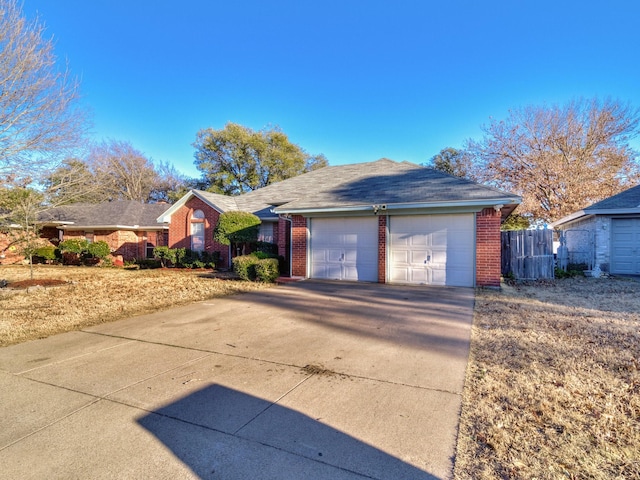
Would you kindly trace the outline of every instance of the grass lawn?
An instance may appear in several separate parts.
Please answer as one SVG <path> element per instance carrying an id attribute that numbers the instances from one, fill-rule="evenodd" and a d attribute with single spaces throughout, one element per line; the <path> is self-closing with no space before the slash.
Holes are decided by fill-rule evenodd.
<path id="1" fill-rule="evenodd" d="M 215 278 L 211 271 L 180 270 L 174 269 L 140 270 L 129 270 L 114 268 L 55 266 L 35 265 L 34 270 L 34 279 L 64 280 L 68 284 L 29 292 L 0 289 L 0 347 L 98 324 L 206 299 L 269 287 L 264 284 L 228 279 Z M 7 280 L 11 283 L 29 279 L 29 266 L 0 266 L 0 280 Z"/>
<path id="2" fill-rule="evenodd" d="M 476 300 L 470 360 L 465 387 L 456 461 L 455 475 L 456 479 L 638 479 L 640 473 L 640 283 L 627 279 L 574 278 L 536 284 L 507 286 L 501 291 L 479 290 Z"/>

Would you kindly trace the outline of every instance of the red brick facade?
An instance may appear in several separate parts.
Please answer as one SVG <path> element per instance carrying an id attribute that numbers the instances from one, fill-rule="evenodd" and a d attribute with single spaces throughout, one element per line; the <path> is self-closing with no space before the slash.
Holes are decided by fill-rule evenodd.
<path id="1" fill-rule="evenodd" d="M 192 197 L 179 209 L 171 216 L 171 222 L 169 226 L 169 237 L 168 246 L 171 248 L 184 248 L 191 249 L 191 226 L 193 211 L 200 210 L 205 214 L 204 225 L 205 244 L 204 249 L 207 253 L 219 252 L 221 261 L 220 266 L 230 266 L 229 247 L 221 244 L 213 240 L 213 231 L 218 221 L 220 213 L 204 202 L 196 197 Z"/>
<path id="2" fill-rule="evenodd" d="M 492 208 L 487 208 L 476 214 L 476 286 L 492 286 L 499 287 L 501 275 L 501 236 L 500 232 L 501 218 L 501 213 Z"/>
<path id="3" fill-rule="evenodd" d="M 92 232 L 88 232 L 83 230 L 68 230 L 64 232 L 63 240 L 67 240 L 73 238 L 91 238 L 92 242 L 104 241 L 108 244 L 113 256 L 122 256 L 123 260 L 131 260 L 148 258 L 147 251 L 147 246 L 150 249 L 157 246 L 167 246 L 166 231 L 143 231 L 121 230 L 96 230 Z"/>
<path id="4" fill-rule="evenodd" d="M 305 277 L 307 274 L 306 270 L 307 262 L 307 219 L 299 215 L 294 215 L 292 218 L 291 234 L 292 252 L 291 265 L 292 263 L 292 275 Z"/>
<path id="5" fill-rule="evenodd" d="M 386 283 L 386 244 L 387 222 L 387 215 L 380 215 L 378 218 L 378 283 Z"/>
<path id="6" fill-rule="evenodd" d="M 476 214 L 476 286 L 500 286 L 501 270 L 501 239 L 500 235 L 501 213 L 492 208 L 487 208 Z M 292 243 L 293 247 L 292 272 L 293 276 L 307 276 L 307 220 L 301 216 L 293 216 L 292 221 Z M 386 241 L 388 216 L 382 214 L 378 219 L 378 283 L 386 283 L 386 264 L 387 258 Z"/>

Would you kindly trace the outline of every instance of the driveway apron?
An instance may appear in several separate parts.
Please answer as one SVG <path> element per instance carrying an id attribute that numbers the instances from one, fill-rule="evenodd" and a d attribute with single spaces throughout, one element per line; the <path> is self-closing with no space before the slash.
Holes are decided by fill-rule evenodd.
<path id="1" fill-rule="evenodd" d="M 473 312 L 474 289 L 305 281 L 262 291 L 210 300 L 0 349 L 0 478 L 104 478 L 309 479 L 451 479 Z"/>

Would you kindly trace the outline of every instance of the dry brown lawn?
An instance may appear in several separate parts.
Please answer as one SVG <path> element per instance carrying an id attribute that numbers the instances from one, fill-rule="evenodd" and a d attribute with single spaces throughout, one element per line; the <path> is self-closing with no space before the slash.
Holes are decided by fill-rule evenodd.
<path id="1" fill-rule="evenodd" d="M 627 279 L 604 279 L 576 278 L 536 284 L 507 286 L 501 291 L 480 290 L 477 295 L 470 357 L 464 394 L 455 471 L 456 479 L 639 479 L 640 472 L 640 283 Z"/>
<path id="2" fill-rule="evenodd" d="M 211 271 L 176 270 L 170 269 L 146 270 L 129 270 L 113 268 L 85 267 L 68 267 L 36 265 L 34 269 L 34 278 L 65 280 L 66 285 L 27 291 L 0 289 L 0 347 L 97 324 L 211 298 L 264 288 L 264 284 L 228 279 L 215 278 Z M 0 266 L 0 280 L 7 280 L 11 283 L 29 279 L 29 268 L 24 266 Z"/>

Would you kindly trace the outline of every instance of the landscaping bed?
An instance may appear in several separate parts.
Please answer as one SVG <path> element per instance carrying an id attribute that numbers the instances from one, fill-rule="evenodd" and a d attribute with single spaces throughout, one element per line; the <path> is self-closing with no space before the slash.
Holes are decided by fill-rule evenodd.
<path id="1" fill-rule="evenodd" d="M 470 358 L 465 386 L 456 460 L 455 478 L 460 479 L 559 479 L 640 479 L 640 282 L 627 279 L 574 278 L 537 283 L 505 285 L 502 291 L 478 290 L 476 301 Z"/>

